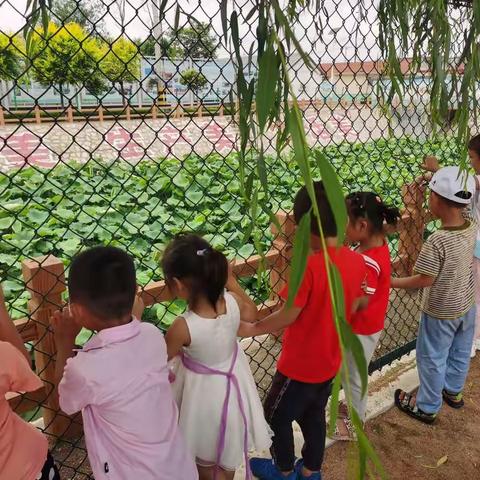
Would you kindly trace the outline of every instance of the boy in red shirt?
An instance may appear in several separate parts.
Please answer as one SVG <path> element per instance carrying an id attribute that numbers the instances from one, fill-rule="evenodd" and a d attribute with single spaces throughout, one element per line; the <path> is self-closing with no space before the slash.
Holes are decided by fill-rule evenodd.
<path id="1" fill-rule="evenodd" d="M 311 212 L 311 202 L 305 186 L 297 194 L 294 204 L 294 216 L 297 226 L 304 214 L 311 214 L 311 250 L 302 282 L 292 307 L 284 306 L 263 320 L 247 327 L 251 336 L 257 336 L 286 328 L 282 343 L 282 350 L 271 388 L 264 405 L 266 418 L 275 434 L 271 451 L 274 460 L 255 458 L 250 461 L 252 473 L 261 480 L 274 480 L 279 479 L 298 480 L 308 478 L 312 480 L 321 480 L 320 471 L 324 454 L 326 430 L 325 408 L 330 394 L 332 379 L 336 376 L 341 364 L 341 351 L 332 311 L 332 306 L 326 271 L 325 254 L 321 247 L 317 218 Z M 314 188 L 329 257 L 338 269 L 342 280 L 348 322 L 352 312 L 357 309 L 364 295 L 363 286 L 367 272 L 363 257 L 345 247 L 338 247 L 336 223 L 322 182 L 315 182 Z M 304 437 L 303 458 L 295 468 L 294 443 L 292 424 L 293 420 L 299 424 Z M 282 298 L 288 299 L 288 285 L 280 294 Z"/>

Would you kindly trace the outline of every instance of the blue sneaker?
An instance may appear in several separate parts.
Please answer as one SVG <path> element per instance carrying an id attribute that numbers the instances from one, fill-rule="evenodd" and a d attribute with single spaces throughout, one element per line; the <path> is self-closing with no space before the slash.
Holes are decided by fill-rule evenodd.
<path id="1" fill-rule="evenodd" d="M 298 478 L 296 471 L 291 472 L 288 476 L 284 476 L 278 469 L 274 463 L 273 459 L 257 458 L 252 458 L 250 461 L 250 467 L 253 475 L 261 480 L 297 480 Z"/>
<path id="2" fill-rule="evenodd" d="M 297 474 L 297 480 L 322 480 L 322 477 L 321 472 L 317 472 L 308 477 L 303 476 L 302 472 L 303 464 L 303 459 L 299 459 L 295 464 L 295 471 Z"/>

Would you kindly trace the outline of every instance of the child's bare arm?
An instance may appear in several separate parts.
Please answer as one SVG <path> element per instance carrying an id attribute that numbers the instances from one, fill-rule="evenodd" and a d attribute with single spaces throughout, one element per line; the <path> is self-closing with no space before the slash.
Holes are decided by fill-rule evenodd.
<path id="1" fill-rule="evenodd" d="M 183 317 L 178 317 L 171 326 L 168 330 L 165 338 L 167 346 L 167 350 L 168 360 L 170 360 L 179 354 L 183 347 L 190 345 L 191 339 L 187 324 Z"/>
<path id="2" fill-rule="evenodd" d="M 233 295 L 239 306 L 240 312 L 241 321 L 246 322 L 255 322 L 257 319 L 258 312 L 256 304 L 254 302 L 241 287 L 235 277 L 233 273 L 231 264 L 230 263 L 229 271 L 229 275 L 226 287 L 229 292 Z"/>
<path id="3" fill-rule="evenodd" d="M 441 167 L 440 166 L 439 160 L 434 156 L 428 155 L 424 157 L 423 162 L 420 166 L 424 170 L 428 172 L 434 173 L 438 171 Z"/>
<path id="4" fill-rule="evenodd" d="M 427 275 L 421 274 L 417 274 L 407 277 L 391 277 L 391 287 L 398 289 L 415 289 L 428 287 L 432 285 L 435 281 L 435 277 Z"/>
<path id="5" fill-rule="evenodd" d="M 74 320 L 69 308 L 64 308 L 63 310 L 55 312 L 51 319 L 51 324 L 53 328 L 57 351 L 55 369 L 55 378 L 57 387 L 63 376 L 66 363 L 68 359 L 74 356 L 75 340 L 77 336 L 80 332 L 81 328 Z"/>
<path id="6" fill-rule="evenodd" d="M 29 365 L 31 365 L 31 361 L 28 353 L 24 345 L 23 341 L 21 337 L 17 331 L 14 323 L 11 319 L 8 313 L 5 302 L 4 297 L 3 291 L 0 284 L 0 340 L 10 343 L 14 346 L 24 355 L 27 360 Z"/>
<path id="7" fill-rule="evenodd" d="M 369 297 L 367 295 L 356 298 L 353 302 L 352 305 L 352 313 L 358 312 L 359 311 L 364 310 L 367 308 L 369 301 Z"/>
<path id="8" fill-rule="evenodd" d="M 238 335 L 242 337 L 251 337 L 276 332 L 285 328 L 292 324 L 298 317 L 302 309 L 294 306 L 289 308 L 285 305 L 261 321 L 254 323 L 241 322 L 238 332 Z"/>
<path id="9" fill-rule="evenodd" d="M 145 309 L 145 305 L 143 300 L 142 297 L 142 291 L 139 286 L 139 288 L 135 297 L 134 306 L 133 304 L 132 314 L 136 319 L 141 320 Z"/>

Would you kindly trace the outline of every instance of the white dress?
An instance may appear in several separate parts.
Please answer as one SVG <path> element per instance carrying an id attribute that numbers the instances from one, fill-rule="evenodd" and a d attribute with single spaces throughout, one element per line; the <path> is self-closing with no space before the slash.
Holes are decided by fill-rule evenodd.
<path id="1" fill-rule="evenodd" d="M 191 338 L 190 346 L 184 348 L 184 354 L 195 362 L 214 370 L 228 372 L 236 355 L 232 373 L 237 379 L 246 420 L 248 436 L 248 450 L 260 451 L 270 448 L 272 434 L 265 420 L 262 407 L 247 358 L 237 340 L 237 333 L 240 320 L 240 314 L 237 302 L 229 293 L 225 293 L 226 313 L 213 319 L 200 317 L 190 310 L 184 314 Z M 187 445 L 200 466 L 211 466 L 216 464 L 221 424 L 221 419 L 229 381 L 225 375 L 213 374 L 200 374 L 186 368 L 178 356 L 173 363 L 175 379 L 172 385 L 179 408 L 179 425 Z M 244 419 L 239 405 L 237 391 L 234 382 L 230 382 L 230 393 L 225 431 L 225 442 L 219 465 L 226 470 L 235 470 L 244 462 Z"/>

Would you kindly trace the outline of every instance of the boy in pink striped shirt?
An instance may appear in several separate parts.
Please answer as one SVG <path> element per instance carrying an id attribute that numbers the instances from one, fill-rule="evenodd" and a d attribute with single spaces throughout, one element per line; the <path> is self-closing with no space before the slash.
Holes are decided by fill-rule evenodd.
<path id="1" fill-rule="evenodd" d="M 89 459 L 96 480 L 133 480 L 196 480 L 198 476 L 194 461 L 187 451 L 177 425 L 178 414 L 169 383 L 166 346 L 162 335 L 154 325 L 139 322 L 132 314 L 136 290 L 135 268 L 132 260 L 124 251 L 111 247 L 97 247 L 82 253 L 75 258 L 70 268 L 69 283 L 70 306 L 52 319 L 58 351 L 57 356 L 57 371 L 60 405 L 64 413 L 71 414 L 82 411 L 85 435 Z M 82 327 L 98 332 L 75 355 L 74 344 L 75 338 Z"/>

